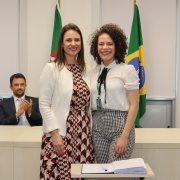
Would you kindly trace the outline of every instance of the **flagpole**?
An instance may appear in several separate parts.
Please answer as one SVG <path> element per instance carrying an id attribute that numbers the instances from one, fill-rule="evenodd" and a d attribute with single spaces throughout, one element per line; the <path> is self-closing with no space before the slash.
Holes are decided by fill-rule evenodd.
<path id="1" fill-rule="evenodd" d="M 133 8 L 135 11 L 136 0 L 134 0 L 134 8 Z"/>
<path id="2" fill-rule="evenodd" d="M 60 0 L 58 0 L 59 8 L 60 6 Z"/>

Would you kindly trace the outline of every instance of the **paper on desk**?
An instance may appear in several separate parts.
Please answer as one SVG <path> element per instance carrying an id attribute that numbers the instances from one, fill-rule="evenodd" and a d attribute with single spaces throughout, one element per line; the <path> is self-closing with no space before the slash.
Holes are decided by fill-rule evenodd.
<path id="1" fill-rule="evenodd" d="M 113 169 L 112 164 L 83 164 L 82 169 L 82 174 L 84 173 L 88 174 L 87 173 L 91 174 L 92 173 L 101 173 L 99 174 L 108 173 L 113 173 Z"/>
<path id="2" fill-rule="evenodd" d="M 145 174 L 146 172 L 146 166 L 143 159 L 141 158 L 133 158 L 135 159 L 131 159 L 125 160 L 115 161 L 109 164 L 83 164 L 82 169 L 82 173 L 108 173 L 125 174 Z"/>
<path id="3" fill-rule="evenodd" d="M 145 174 L 146 172 L 146 166 L 143 159 L 141 158 L 133 158 L 135 159 L 131 159 L 118 161 L 113 162 L 112 164 L 114 171 L 114 173 L 119 174 Z"/>

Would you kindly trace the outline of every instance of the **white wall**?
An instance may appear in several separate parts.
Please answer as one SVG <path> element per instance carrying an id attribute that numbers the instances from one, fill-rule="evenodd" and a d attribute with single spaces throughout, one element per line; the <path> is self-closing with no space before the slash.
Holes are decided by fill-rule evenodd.
<path id="1" fill-rule="evenodd" d="M 53 29 L 54 15 L 54 11 L 56 0 L 49 0 L 45 1 L 41 0 L 20 0 L 20 72 L 26 75 L 27 81 L 27 88 L 26 93 L 32 96 L 38 96 L 39 78 L 42 70 L 45 64 L 50 61 L 51 38 Z"/>
<path id="2" fill-rule="evenodd" d="M 171 99 L 175 99 L 175 70 L 176 32 L 176 0 L 163 0 L 151 1 L 137 0 L 137 4 L 139 8 L 141 22 L 143 42 L 144 46 L 145 65 L 145 76 L 147 88 L 146 92 L 146 96 L 148 99 L 159 98 L 164 99 L 166 98 Z M 113 0 L 112 2 L 108 0 L 102 0 L 102 24 L 104 24 L 112 22 L 117 24 L 124 29 L 129 41 L 132 23 L 133 15 L 134 1 L 118 0 Z M 113 9 L 113 11 L 109 11 L 109 9 Z M 165 13 L 169 11 L 170 13 Z M 163 6 L 160 5 L 163 4 Z"/>
<path id="3" fill-rule="evenodd" d="M 180 109 L 179 111 L 180 103 L 180 61 L 179 63 L 180 59 L 179 55 L 180 49 L 180 25 L 178 22 L 178 35 L 177 44 L 178 48 L 177 59 L 177 82 L 176 82 L 177 84 L 176 89 L 177 87 L 177 92 L 176 99 L 174 105 L 175 103 L 175 127 L 180 128 Z M 179 0 L 177 0 L 177 7 L 180 11 L 180 5 Z M 177 23 L 178 21 L 179 23 L 180 17 L 180 13 L 178 13 Z"/>
<path id="4" fill-rule="evenodd" d="M 50 53 L 53 27 L 54 15 L 54 11 L 56 0 L 45 0 L 47 1 L 39 0 L 20 0 L 20 71 L 26 76 L 27 80 L 27 94 L 33 96 L 38 96 L 39 78 L 43 68 L 49 60 Z M 89 45 L 87 44 L 88 38 L 92 31 L 101 24 L 101 16 L 100 12 L 101 8 L 101 0 L 61 0 L 61 13 L 63 24 L 64 25 L 69 22 L 76 23 L 80 28 L 84 37 L 85 53 L 86 62 L 90 65 L 94 64 L 92 58 L 89 54 Z M 180 127 L 180 112 L 178 112 L 178 107 L 180 104 L 180 98 L 178 94 L 180 93 L 179 86 L 180 82 L 178 79 L 178 91 L 177 98 L 175 103 L 176 111 L 175 115 L 176 119 L 175 123 L 176 127 Z M 180 64 L 178 64 L 178 68 L 180 71 Z M 178 7 L 180 8 L 179 4 Z"/>
<path id="5" fill-rule="evenodd" d="M 3 95 L 11 95 L 11 91 L 9 87 L 10 85 L 9 79 L 12 74 L 17 72 L 19 69 L 19 62 L 18 60 L 19 52 L 19 5 L 18 0 L 0 0 L 0 22 L 1 26 L 0 31 L 0 78 L 0 96 Z"/>
<path id="6" fill-rule="evenodd" d="M 32 96 L 38 96 L 38 88 L 39 78 L 41 74 L 43 68 L 48 61 L 49 63 L 50 57 L 51 43 L 52 37 L 54 18 L 54 11 L 56 3 L 56 0 L 20 0 L 20 63 L 20 72 L 26 75 L 27 79 L 27 89 L 26 93 Z M 91 65 L 92 58 L 89 53 L 88 37 L 95 28 L 99 26 L 100 16 L 99 17 L 100 0 L 75 0 L 70 2 L 69 0 L 61 0 L 61 12 L 62 24 L 64 25 L 71 22 L 79 26 L 82 32 L 83 36 L 85 51 L 85 59 L 87 64 Z M 94 6 L 96 8 L 90 8 Z"/>

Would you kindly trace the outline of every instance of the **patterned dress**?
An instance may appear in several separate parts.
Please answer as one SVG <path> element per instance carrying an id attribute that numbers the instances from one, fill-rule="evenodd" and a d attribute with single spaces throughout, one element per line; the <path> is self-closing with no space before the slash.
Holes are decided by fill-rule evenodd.
<path id="1" fill-rule="evenodd" d="M 67 118 L 67 129 L 66 136 L 61 138 L 63 138 L 64 146 L 65 146 L 64 151 L 64 155 L 60 157 L 54 151 L 53 147 L 50 133 L 45 134 L 42 138 L 41 156 L 40 177 L 41 180 L 71 180 L 71 173 L 70 175 L 71 164 L 76 163 L 94 163 L 94 155 L 91 138 L 90 129 L 90 119 L 87 113 L 90 103 L 90 92 L 88 87 L 84 80 L 83 80 L 81 75 L 81 71 L 77 65 L 73 64 L 68 64 L 70 65 L 66 65 L 66 68 L 73 73 L 73 93 L 70 105 L 70 110 L 69 114 Z"/>

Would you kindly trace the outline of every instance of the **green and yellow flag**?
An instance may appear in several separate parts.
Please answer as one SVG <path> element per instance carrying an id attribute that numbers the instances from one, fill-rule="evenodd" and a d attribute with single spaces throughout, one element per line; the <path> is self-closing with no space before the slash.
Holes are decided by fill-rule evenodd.
<path id="1" fill-rule="evenodd" d="M 146 91 L 145 72 L 145 68 L 144 53 L 144 49 L 142 35 L 140 18 L 138 6 L 135 3 L 134 10 L 134 15 L 131 30 L 129 46 L 128 51 L 128 55 L 126 61 L 126 63 L 131 64 L 133 65 L 138 73 L 140 81 L 139 90 L 139 110 L 135 121 L 135 125 L 138 126 L 140 118 L 143 116 L 146 110 Z"/>
<path id="2" fill-rule="evenodd" d="M 62 22 L 61 18 L 60 11 L 59 1 L 57 0 L 57 3 L 55 9 L 54 23 L 53 34 L 52 38 L 51 53 L 51 59 L 49 60 L 53 61 L 55 59 L 57 51 L 58 41 L 59 37 L 62 27 Z"/>

